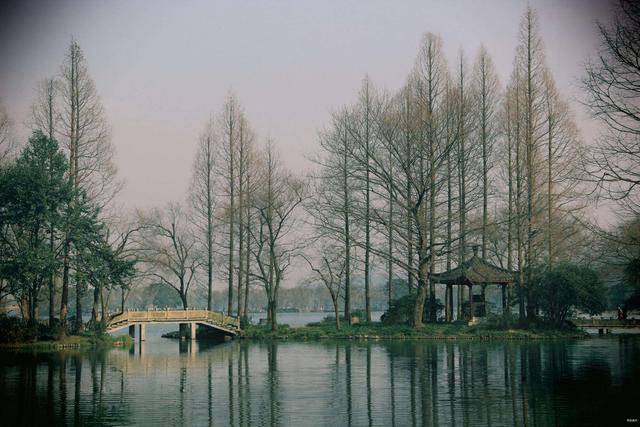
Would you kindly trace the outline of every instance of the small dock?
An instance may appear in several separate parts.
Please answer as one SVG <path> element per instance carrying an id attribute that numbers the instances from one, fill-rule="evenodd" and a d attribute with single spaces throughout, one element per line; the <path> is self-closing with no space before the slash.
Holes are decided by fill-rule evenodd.
<path id="1" fill-rule="evenodd" d="M 597 334 L 601 335 L 612 334 L 640 334 L 640 319 L 635 318 L 622 320 L 616 319 L 603 319 L 596 318 L 592 319 L 572 319 L 571 322 L 581 329 L 590 334 Z"/>

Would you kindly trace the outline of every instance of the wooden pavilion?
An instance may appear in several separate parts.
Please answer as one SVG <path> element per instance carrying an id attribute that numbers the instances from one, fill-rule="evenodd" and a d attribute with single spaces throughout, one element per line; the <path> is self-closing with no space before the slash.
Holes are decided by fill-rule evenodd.
<path id="1" fill-rule="evenodd" d="M 489 285 L 496 285 L 501 286 L 502 296 L 502 309 L 504 314 L 508 303 L 507 298 L 507 285 L 516 282 L 517 272 L 504 269 L 497 266 L 485 260 L 478 256 L 478 246 L 473 246 L 473 256 L 462 264 L 445 272 L 432 274 L 431 277 L 435 284 L 444 284 L 448 286 L 450 296 L 446 302 L 451 319 L 453 316 L 453 298 L 452 294 L 453 286 L 467 286 L 469 298 L 469 319 L 476 316 L 480 317 L 486 315 L 486 287 Z M 474 297 L 473 290 L 473 286 L 480 286 L 482 291 L 481 294 Z M 458 300 L 458 305 L 462 302 Z"/>

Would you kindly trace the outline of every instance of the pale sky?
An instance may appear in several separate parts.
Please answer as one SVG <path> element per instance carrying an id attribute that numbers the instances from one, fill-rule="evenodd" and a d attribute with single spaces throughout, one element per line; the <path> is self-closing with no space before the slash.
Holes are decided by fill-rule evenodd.
<path id="1" fill-rule="evenodd" d="M 220 112 L 226 92 L 233 90 L 241 101 L 261 142 L 269 135 L 277 142 L 288 166 L 299 172 L 309 165 L 305 158 L 317 148 L 317 131 L 327 124 L 330 111 L 352 102 L 366 72 L 377 86 L 396 91 L 403 83 L 416 57 L 421 35 L 430 31 L 441 35 L 450 62 L 463 47 L 471 64 L 482 42 L 494 59 L 503 84 L 509 76 L 517 41 L 518 24 L 527 4 L 523 1 L 165 1 L 11 1 L 0 6 L 0 97 L 16 126 L 17 135 L 26 139 L 24 124 L 37 82 L 58 72 L 71 37 L 75 37 L 83 49 L 111 126 L 120 176 L 127 182 L 119 200 L 126 208 L 160 206 L 169 201 L 182 199 L 187 188 L 198 136 L 210 114 Z M 578 84 L 586 57 L 595 51 L 599 43 L 594 21 L 608 18 L 610 6 L 606 1 L 530 1 L 538 13 L 549 64 L 560 88 L 567 97 L 580 96 Z M 587 141 L 594 129 L 580 105 L 572 105 Z"/>

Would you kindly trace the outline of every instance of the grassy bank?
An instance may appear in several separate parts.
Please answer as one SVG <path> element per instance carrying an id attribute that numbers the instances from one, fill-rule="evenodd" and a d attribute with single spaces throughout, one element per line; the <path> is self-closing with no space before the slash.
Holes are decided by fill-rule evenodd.
<path id="1" fill-rule="evenodd" d="M 75 349 L 99 347 L 130 347 L 133 343 L 133 339 L 127 335 L 115 337 L 108 335 L 71 335 L 61 339 L 51 340 L 39 340 L 22 342 L 0 343 L 0 349 L 30 349 L 42 351 L 52 351 L 66 349 Z"/>
<path id="2" fill-rule="evenodd" d="M 43 340 L 7 343 L 0 344 L 0 349 L 4 348 L 11 349 L 30 349 L 44 351 L 51 350 L 76 349 L 81 348 L 104 347 L 129 347 L 133 344 L 133 340 L 130 336 L 126 335 L 115 337 L 108 335 L 103 335 L 99 336 L 93 335 L 70 335 L 70 336 L 55 340 Z"/>
<path id="3" fill-rule="evenodd" d="M 384 325 L 380 323 L 376 323 L 347 326 L 342 326 L 340 330 L 336 330 L 334 325 L 320 323 L 298 328 L 291 328 L 286 325 L 280 325 L 276 331 L 271 331 L 268 326 L 249 326 L 243 332 L 242 337 L 250 339 L 314 340 L 325 339 L 366 339 L 370 340 L 383 339 L 475 339 L 486 340 L 503 339 L 507 340 L 536 339 L 581 338 L 588 336 L 583 332 L 572 328 L 561 329 L 545 327 L 513 328 L 500 328 L 488 325 L 480 325 L 468 326 L 464 324 L 429 324 L 419 329 L 404 325 Z"/>
<path id="4" fill-rule="evenodd" d="M 128 336 L 123 336 L 113 337 L 107 334 L 98 334 L 89 332 L 77 335 L 69 335 L 59 339 L 59 332 L 43 323 L 29 324 L 21 319 L 13 317 L 4 316 L 0 316 L 0 348 L 19 349 L 52 350 L 118 346 L 129 347 L 134 341 Z"/>

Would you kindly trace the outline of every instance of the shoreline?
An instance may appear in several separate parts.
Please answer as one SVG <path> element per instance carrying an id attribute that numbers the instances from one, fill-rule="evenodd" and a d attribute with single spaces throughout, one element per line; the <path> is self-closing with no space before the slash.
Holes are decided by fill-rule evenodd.
<path id="1" fill-rule="evenodd" d="M 7 343 L 0 344 L 0 351 L 5 350 L 24 350 L 47 351 L 51 351 L 74 350 L 92 348 L 106 347 L 119 348 L 128 348 L 133 344 L 133 340 L 127 335 L 113 337 L 109 335 L 97 336 L 88 336 L 70 335 L 61 340 L 45 340 L 25 342 Z"/>
<path id="2" fill-rule="evenodd" d="M 361 340 L 494 340 L 535 340 L 558 339 L 577 339 L 590 338 L 589 334 L 578 329 L 529 329 L 507 328 L 503 329 L 450 324 L 442 325 L 426 325 L 420 329 L 414 329 L 408 326 L 388 326 L 377 324 L 366 325 L 342 326 L 340 330 L 336 330 L 334 325 L 312 325 L 296 328 L 291 328 L 285 325 L 280 325 L 276 331 L 271 331 L 268 326 L 252 326 L 244 330 L 239 338 L 243 339 L 304 341 L 334 339 Z"/>

